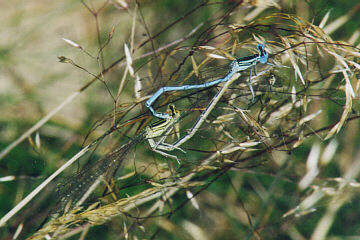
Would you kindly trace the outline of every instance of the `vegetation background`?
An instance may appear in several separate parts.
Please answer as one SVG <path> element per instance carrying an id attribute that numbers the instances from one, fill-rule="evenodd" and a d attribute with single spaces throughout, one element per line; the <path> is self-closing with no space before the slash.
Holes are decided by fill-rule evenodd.
<path id="1" fill-rule="evenodd" d="M 352 106 L 341 130 L 328 139 L 315 131 L 324 127 L 327 133 L 339 120 L 347 106 L 345 102 L 346 94 L 334 92 L 339 102 L 338 107 L 319 103 L 322 113 L 307 130 L 312 129 L 312 133 L 291 151 L 266 151 L 247 166 L 209 164 L 206 173 L 194 169 L 205 155 L 214 152 L 207 140 L 216 129 L 210 127 L 200 134 L 195 146 L 190 159 L 180 166 L 173 160 L 156 155 L 145 144 L 137 146 L 131 153 L 132 157 L 151 169 L 150 163 L 156 166 L 158 172 L 134 169 L 134 161 L 127 160 L 118 176 L 131 175 L 117 185 L 131 187 L 118 190 L 120 198 L 135 196 L 161 184 L 165 185 L 177 176 L 194 171 L 202 172 L 197 180 L 181 187 L 181 192 L 171 197 L 159 197 L 165 206 L 158 208 L 160 214 L 145 218 L 141 215 L 154 205 L 149 204 L 97 221 L 83 220 L 69 224 L 59 236 L 71 239 L 112 239 L 117 238 L 150 239 L 355 239 L 360 237 L 359 182 L 360 159 L 358 68 L 360 5 L 357 1 L 294 1 L 290 0 L 276 1 L 182 1 L 170 0 L 148 1 L 65 1 L 0 1 L 0 16 L 0 107 L 0 216 L 2 217 L 50 175 L 88 144 L 95 141 L 119 119 L 125 121 L 143 116 L 150 121 L 150 115 L 144 107 L 144 99 L 135 97 L 133 82 L 135 78 L 128 75 L 121 81 L 130 64 L 125 60 L 124 43 L 130 48 L 134 69 L 142 77 L 159 72 L 172 73 L 185 58 L 185 71 L 195 67 L 190 58 L 184 57 L 193 49 L 198 60 L 210 54 L 193 46 L 206 45 L 215 47 L 221 56 L 231 52 L 233 35 L 221 37 L 222 31 L 230 25 L 245 26 L 258 19 L 270 19 L 273 14 L 291 14 L 317 26 L 324 21 L 322 38 L 335 43 L 357 46 L 339 58 L 333 57 L 321 64 L 330 68 L 353 53 L 351 83 L 355 91 Z M 65 171 L 56 183 L 48 187 L 0 228 L 0 239 L 29 238 L 43 226 L 58 198 L 54 193 L 60 184 L 75 175 L 88 161 L 95 162 L 134 136 L 141 126 L 133 127 L 110 136 L 92 152 Z M 240 56 L 248 54 L 243 48 L 254 49 L 255 41 L 269 33 L 255 28 L 237 40 L 245 39 L 254 46 L 235 46 Z M 298 185 L 311 168 L 311 160 L 315 158 L 322 159 L 318 165 L 316 178 L 304 188 Z M 42 119 L 69 99 L 67 103 L 33 132 L 23 135 Z M 274 73 L 278 80 L 277 85 L 285 85 L 284 69 Z M 337 83 L 331 83 L 332 89 L 343 90 L 344 79 L 336 76 Z M 144 81 L 150 95 L 159 86 Z M 269 40 L 270 53 L 280 53 L 281 49 L 270 46 L 278 39 Z M 22 134 L 24 139 L 10 151 L 5 152 Z M 96 198 L 104 206 L 115 200 Z M 216 23 L 221 27 L 205 31 L 207 27 Z M 126 110 L 132 103 L 136 107 L 133 113 Z M 294 82 L 296 77 L 293 69 L 288 72 Z M 228 63 L 229 61 L 220 60 L 211 66 Z M 206 101 L 205 95 L 197 95 L 197 100 Z M 332 96 L 318 95 L 331 102 Z M 293 124 L 297 125 L 302 118 L 295 118 Z M 303 58 L 316 58 L 311 53 Z M 98 80 L 92 79 L 102 71 Z M 234 156 L 224 160 L 235 161 Z M 162 64 L 169 58 L 170 64 Z M 285 130 L 280 135 L 286 138 Z M 311 92 L 303 96 L 312 97 Z M 209 149 L 209 153 L 198 150 Z M 313 67 L 321 72 L 322 68 Z M 293 67 L 287 60 L 287 66 Z"/>

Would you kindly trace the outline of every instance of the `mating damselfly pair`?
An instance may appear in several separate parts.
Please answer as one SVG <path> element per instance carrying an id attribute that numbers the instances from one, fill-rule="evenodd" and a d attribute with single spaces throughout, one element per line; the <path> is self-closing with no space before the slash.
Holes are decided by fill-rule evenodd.
<path id="1" fill-rule="evenodd" d="M 229 72 L 224 77 L 200 84 L 177 86 L 168 86 L 162 87 L 154 93 L 155 94 L 146 101 L 146 105 L 154 116 L 165 120 L 153 127 L 148 127 L 146 136 L 152 149 L 157 152 L 165 156 L 177 159 L 177 157 L 164 152 L 165 151 L 171 151 L 175 149 L 183 151 L 180 146 L 192 137 L 206 119 L 231 83 L 237 79 L 240 75 L 239 73 L 249 69 L 250 73 L 249 74 L 248 84 L 252 95 L 252 101 L 254 101 L 255 96 L 251 81 L 252 74 L 256 75 L 256 66 L 259 62 L 267 65 L 268 55 L 263 44 L 258 44 L 257 46 L 258 54 L 256 54 L 240 58 L 233 61 L 229 64 Z M 179 114 L 175 113 L 174 106 L 171 106 L 171 114 L 158 112 L 152 107 L 153 104 L 163 93 L 173 91 L 184 91 L 196 89 L 208 88 L 219 84 L 221 83 L 225 83 L 221 90 L 214 96 L 206 108 L 195 123 L 191 129 L 187 134 L 176 141 L 172 144 L 165 143 L 166 135 L 171 131 L 171 127 L 168 125 L 173 125 L 179 117 Z M 163 135 L 157 143 L 152 139 Z"/>
<path id="2" fill-rule="evenodd" d="M 97 161 L 95 165 L 85 169 L 76 177 L 67 184 L 69 186 L 60 192 L 62 209 L 69 205 L 69 201 L 74 202 L 81 201 L 81 196 L 86 195 L 86 191 L 94 182 L 94 180 L 101 176 L 110 169 L 116 169 L 124 160 L 129 150 L 143 140 L 146 139 L 153 151 L 167 157 L 176 159 L 180 165 L 179 157 L 173 154 L 165 153 L 175 150 L 179 150 L 186 154 L 186 152 L 179 147 L 192 138 L 202 125 L 212 111 L 219 102 L 221 98 L 228 89 L 230 85 L 240 77 L 240 72 L 250 69 L 248 84 L 251 94 L 253 102 L 255 95 L 251 82 L 252 74 L 256 75 L 256 66 L 259 62 L 267 65 L 268 54 L 265 50 L 263 44 L 257 44 L 258 54 L 252 55 L 234 60 L 229 65 L 229 71 L 225 76 L 202 84 L 190 85 L 185 85 L 177 87 L 161 87 L 151 98 L 147 100 L 146 105 L 154 115 L 156 117 L 161 119 L 149 126 L 130 141 L 116 149 L 110 154 L 101 160 Z M 185 135 L 181 137 L 171 144 L 165 143 L 174 127 L 180 120 L 180 112 L 174 104 L 169 104 L 167 113 L 156 112 L 151 105 L 159 98 L 162 93 L 170 91 L 184 91 L 194 89 L 199 89 L 208 88 L 223 83 L 225 83 L 216 94 L 209 101 L 205 109 Z"/>

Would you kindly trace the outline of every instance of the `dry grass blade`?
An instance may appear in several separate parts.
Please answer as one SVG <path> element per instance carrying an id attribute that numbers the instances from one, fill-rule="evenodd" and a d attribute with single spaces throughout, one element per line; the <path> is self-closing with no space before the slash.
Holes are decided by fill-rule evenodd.
<path id="1" fill-rule="evenodd" d="M 294 68 L 296 75 L 300 78 L 303 85 L 305 85 L 305 81 L 303 77 L 299 67 L 295 58 L 294 52 L 293 51 L 289 42 L 290 41 L 285 38 L 283 38 L 281 37 L 282 42 L 284 43 L 286 48 L 288 49 L 287 52 L 289 54 L 289 58 L 291 63 Z"/>
<path id="2" fill-rule="evenodd" d="M 346 71 L 344 70 L 343 69 L 343 74 L 346 80 L 346 82 L 344 90 L 346 98 L 345 106 L 339 122 L 335 124 L 335 125 L 329 132 L 325 138 L 325 140 L 331 138 L 332 136 L 340 131 L 347 118 L 349 113 L 351 112 L 352 104 L 352 100 L 355 95 L 351 85 Z"/>

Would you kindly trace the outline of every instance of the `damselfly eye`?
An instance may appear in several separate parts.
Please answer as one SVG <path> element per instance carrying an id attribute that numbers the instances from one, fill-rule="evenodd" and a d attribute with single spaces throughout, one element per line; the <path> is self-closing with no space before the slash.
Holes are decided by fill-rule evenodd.
<path id="1" fill-rule="evenodd" d="M 260 56 L 264 56 L 266 54 L 265 51 L 264 46 L 262 44 L 258 44 L 257 47 L 260 53 Z"/>

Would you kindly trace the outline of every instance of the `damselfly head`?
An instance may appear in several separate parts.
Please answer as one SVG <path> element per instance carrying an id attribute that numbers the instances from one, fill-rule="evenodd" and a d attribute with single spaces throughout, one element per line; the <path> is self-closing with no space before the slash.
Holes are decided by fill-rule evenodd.
<path id="1" fill-rule="evenodd" d="M 257 48 L 259 52 L 259 62 L 263 63 L 264 64 L 266 63 L 268 58 L 268 54 L 265 50 L 265 48 L 263 44 L 259 44 L 258 43 Z"/>
<path id="2" fill-rule="evenodd" d="M 169 103 L 168 108 L 171 113 L 170 114 L 171 117 L 178 117 L 176 116 L 180 115 L 180 111 L 176 109 L 175 105 L 174 104 L 170 104 Z"/>

